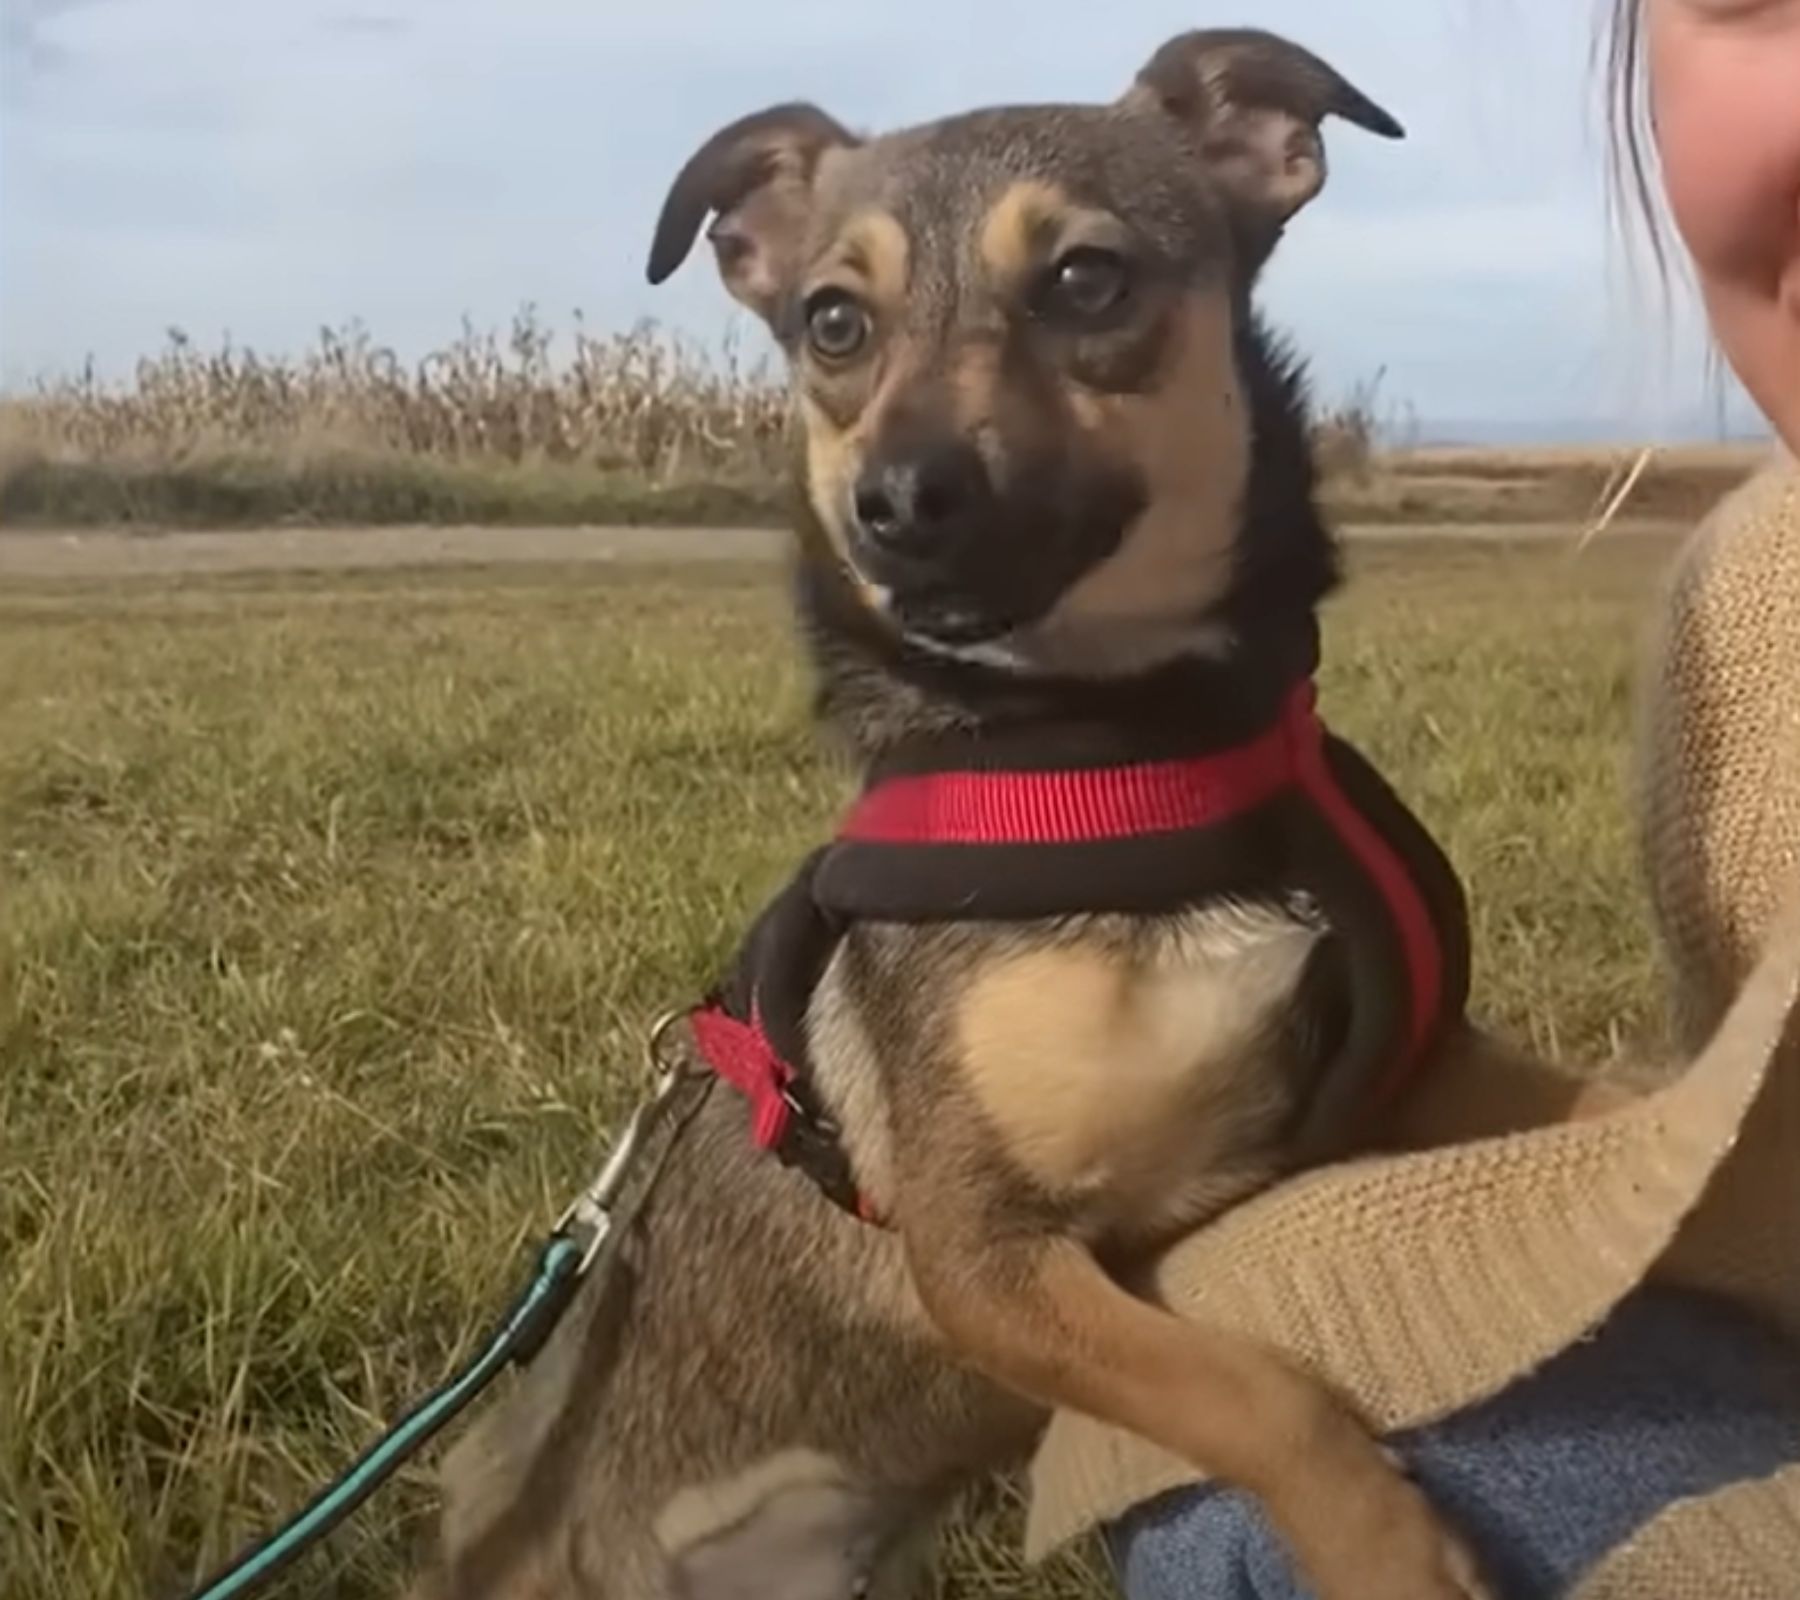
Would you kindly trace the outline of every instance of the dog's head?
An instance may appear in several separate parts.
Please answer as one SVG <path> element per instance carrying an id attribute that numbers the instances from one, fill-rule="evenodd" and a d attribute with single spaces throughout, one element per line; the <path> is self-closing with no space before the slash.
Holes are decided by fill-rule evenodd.
<path id="1" fill-rule="evenodd" d="M 1327 172 L 1319 125 L 1330 114 L 1394 138 L 1399 125 L 1317 57 L 1268 33 L 1236 30 L 1188 33 L 1163 46 L 1114 105 L 998 108 L 863 140 L 811 105 L 781 105 L 726 126 L 686 163 L 666 200 L 649 261 L 650 280 L 660 283 L 684 261 L 705 221 L 727 289 L 768 323 L 790 362 L 804 435 L 803 483 L 824 547 L 881 625 L 930 650 L 1028 668 L 1119 671 L 1178 649 L 1229 587 L 1253 444 L 1239 348 L 1251 284 L 1290 217 L 1320 190 Z"/>

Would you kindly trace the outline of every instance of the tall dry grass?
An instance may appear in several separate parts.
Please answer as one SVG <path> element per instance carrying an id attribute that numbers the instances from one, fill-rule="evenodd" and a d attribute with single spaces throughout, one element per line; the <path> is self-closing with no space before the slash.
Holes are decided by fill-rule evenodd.
<path id="1" fill-rule="evenodd" d="M 526 306 L 504 334 L 479 331 L 466 321 L 457 340 L 409 365 L 357 324 L 321 331 L 315 346 L 297 357 L 270 356 L 229 342 L 209 353 L 175 328 L 162 351 L 139 361 L 129 382 L 106 383 L 90 367 L 73 377 L 41 381 L 9 410 L 8 431 L 61 458 L 93 461 L 167 462 L 205 453 L 352 449 L 424 456 L 455 462 L 561 463 L 637 473 L 662 482 L 692 474 L 771 474 L 779 469 L 786 410 L 784 389 L 765 363 L 748 363 L 735 343 L 707 353 L 647 323 L 625 333 L 592 333 L 579 317 L 565 340 Z"/>

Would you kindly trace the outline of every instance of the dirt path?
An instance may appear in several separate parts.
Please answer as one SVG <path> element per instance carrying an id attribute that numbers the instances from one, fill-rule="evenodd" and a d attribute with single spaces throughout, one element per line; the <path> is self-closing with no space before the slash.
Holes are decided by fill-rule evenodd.
<path id="1" fill-rule="evenodd" d="M 0 531 L 0 580 L 163 577 L 191 574 L 342 570 L 529 563 L 758 561 L 775 559 L 784 547 L 784 534 L 764 529 L 601 527 L 394 527 L 360 528 L 293 527 L 262 530 L 137 532 L 103 531 Z M 1570 538 L 1574 530 L 1563 524 L 1353 526 L 1345 531 L 1354 537 L 1520 539 Z M 1617 531 L 1652 531 L 1648 526 L 1620 524 Z"/>
<path id="2" fill-rule="evenodd" d="M 65 532 L 0 532 L 0 584 L 11 578 L 106 578 L 271 571 L 319 571 L 529 563 L 773 560 L 782 549 L 782 535 L 765 529 L 385 526 L 338 528 L 315 527 L 147 533 L 91 530 Z"/>

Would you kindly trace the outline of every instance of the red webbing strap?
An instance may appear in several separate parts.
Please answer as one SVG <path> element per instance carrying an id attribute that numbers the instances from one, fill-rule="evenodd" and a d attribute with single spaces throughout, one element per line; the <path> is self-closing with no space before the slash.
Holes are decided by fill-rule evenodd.
<path id="1" fill-rule="evenodd" d="M 1103 841 L 1205 828 L 1255 809 L 1295 779 L 1288 731 L 1279 724 L 1244 746 L 1205 756 L 1099 769 L 993 772 L 955 771 L 891 778 L 868 791 L 853 807 L 840 830 L 840 838 L 857 843 L 901 845 L 1056 845 Z"/>
<path id="2" fill-rule="evenodd" d="M 795 1075 L 765 1032 L 758 1017 L 747 1023 L 731 1016 L 717 1004 L 693 1013 L 689 1020 L 694 1042 L 703 1059 L 720 1077 L 745 1096 L 750 1106 L 752 1141 L 761 1150 L 782 1154 L 790 1133 L 796 1129 L 794 1106 L 787 1093 Z M 839 1193 L 836 1184 L 822 1179 L 816 1170 L 809 1172 L 832 1199 L 849 1207 L 862 1222 L 877 1226 L 886 1225 L 869 1198 L 860 1191 Z"/>
<path id="3" fill-rule="evenodd" d="M 760 1150 L 778 1149 L 787 1133 L 793 1111 L 784 1092 L 792 1079 L 792 1069 L 781 1059 L 756 1017 L 747 1023 L 732 1017 L 719 1007 L 712 1007 L 695 1012 L 690 1020 L 695 1045 L 712 1069 L 748 1099 L 753 1141 Z"/>
<path id="4" fill-rule="evenodd" d="M 1295 690 L 1284 717 L 1298 782 L 1379 890 L 1396 924 L 1408 970 L 1410 1002 L 1405 1050 L 1376 1088 L 1382 1100 L 1398 1090 L 1432 1043 L 1443 995 L 1444 959 L 1435 920 L 1404 861 L 1342 790 L 1326 759 L 1323 728 L 1316 714 L 1316 691 L 1310 681 Z"/>

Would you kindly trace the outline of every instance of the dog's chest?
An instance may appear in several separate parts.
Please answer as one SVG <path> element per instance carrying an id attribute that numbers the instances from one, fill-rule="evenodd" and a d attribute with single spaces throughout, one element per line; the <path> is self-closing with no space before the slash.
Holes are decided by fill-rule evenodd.
<path id="1" fill-rule="evenodd" d="M 1210 1208 L 1265 1175 L 1276 1133 L 1290 1112 L 1294 1077 L 1281 1057 L 1298 986 L 1318 932 L 1276 908 L 1225 905 L 1134 930 L 1130 940 L 1078 940 L 1002 957 L 972 976 L 957 1006 L 953 1035 L 957 1068 L 1009 1155 L 1034 1182 L 1053 1194 L 1079 1199 L 1097 1227 L 1148 1226 Z"/>
<path id="2" fill-rule="evenodd" d="M 1008 1159 L 1034 1186 L 1076 1206 L 1085 1233 L 1154 1233 L 1217 1209 L 1268 1179 L 1294 1104 L 1297 1077 L 1289 1043 L 1301 979 L 1322 930 L 1278 905 L 1226 903 L 1157 920 L 1094 918 L 1069 931 L 968 927 L 954 939 L 957 955 L 896 963 L 932 969 L 941 980 L 922 984 L 910 1003 L 943 1011 L 927 1029 L 930 1061 L 898 1063 L 888 1081 L 909 1073 L 946 1074 Z M 884 1175 L 887 1155 L 871 1031 L 879 1026 L 836 974 L 814 999 L 813 1036 L 821 1073 L 858 1127 L 874 1134 L 858 1140 L 857 1168 Z M 896 942 L 922 956 L 918 935 L 896 929 Z"/>

